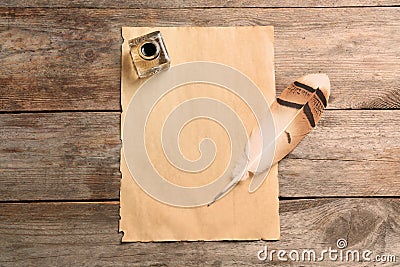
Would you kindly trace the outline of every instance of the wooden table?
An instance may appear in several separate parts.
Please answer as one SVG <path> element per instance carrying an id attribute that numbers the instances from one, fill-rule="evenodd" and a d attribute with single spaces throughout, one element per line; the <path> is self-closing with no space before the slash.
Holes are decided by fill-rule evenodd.
<path id="1" fill-rule="evenodd" d="M 335 248 L 339 237 L 347 240 L 349 249 L 370 249 L 376 254 L 397 255 L 397 265 L 400 261 L 400 11 L 394 0 L 335 1 L 329 4 L 319 1 L 216 1 L 198 0 L 185 3 L 179 0 L 163 1 L 103 1 L 77 0 L 71 1 L 3 0 L 0 5 L 0 235 L 0 265 L 42 266 L 55 265 L 114 265 L 167 266 L 201 265 L 226 266 L 264 264 L 279 265 L 281 261 L 260 262 L 256 253 L 266 245 L 271 249 L 314 249 Z M 275 49 L 276 81 L 278 93 L 295 78 L 307 73 L 324 72 L 331 77 L 332 93 L 328 109 L 320 125 L 279 165 L 280 191 L 280 206 L 282 237 L 280 242 L 186 242 L 121 244 L 118 229 L 119 212 L 120 94 L 120 51 L 122 26 L 168 26 L 224 26 L 247 25 L 275 25 Z M 371 266 L 375 263 L 334 262 L 327 260 L 313 265 Z M 310 263 L 292 262 L 294 266 Z M 392 263 L 383 266 L 396 266 Z"/>

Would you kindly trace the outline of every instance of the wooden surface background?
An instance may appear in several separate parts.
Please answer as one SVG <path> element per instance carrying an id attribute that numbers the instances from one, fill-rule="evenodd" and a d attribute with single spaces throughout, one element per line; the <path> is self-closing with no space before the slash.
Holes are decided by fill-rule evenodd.
<path id="1" fill-rule="evenodd" d="M 392 0 L 332 1 L 260 1 L 217 1 L 199 0 L 188 3 L 181 0 L 161 1 L 87 1 L 3 0 L 0 4 L 0 266 L 97 265 L 179 266 L 231 266 L 265 264 L 257 259 L 257 253 L 265 244 L 271 249 L 317 249 L 336 248 L 336 239 L 346 238 L 350 249 L 371 249 L 376 254 L 397 255 L 397 265 L 400 261 L 400 12 L 398 2 Z M 331 77 L 332 93 L 328 110 L 319 126 L 279 166 L 282 240 L 277 242 L 185 242 L 120 244 L 121 235 L 118 231 L 119 208 L 120 92 L 120 46 L 122 42 L 120 31 L 122 26 L 172 26 L 196 26 L 275 25 L 275 49 L 276 81 L 278 93 L 296 77 L 313 72 L 325 72 Z M 324 261 L 312 265 L 319 266 L 380 266 L 380 263 L 356 263 Z M 286 265 L 297 266 L 310 263 L 287 262 Z M 269 265 L 284 264 L 276 260 Z M 396 266 L 395 262 L 382 266 Z"/>

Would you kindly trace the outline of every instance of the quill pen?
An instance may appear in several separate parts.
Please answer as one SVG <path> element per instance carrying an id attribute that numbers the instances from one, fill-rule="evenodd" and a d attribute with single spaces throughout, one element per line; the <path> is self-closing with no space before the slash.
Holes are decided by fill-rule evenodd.
<path id="1" fill-rule="evenodd" d="M 237 163 L 232 174 L 232 180 L 213 200 L 209 205 L 213 203 L 236 185 L 239 181 L 247 179 L 250 175 L 254 175 L 249 187 L 249 192 L 255 192 L 265 179 L 270 168 L 292 151 L 316 125 L 320 119 L 327 105 L 330 93 L 330 82 L 328 76 L 324 74 L 309 74 L 298 79 L 294 82 L 281 93 L 279 97 L 275 99 L 270 108 L 274 119 L 275 135 L 274 145 L 264 140 L 260 131 L 260 127 L 255 126 L 251 132 L 249 140 L 242 156 Z M 262 153 L 275 148 L 274 158 L 271 165 L 261 161 Z"/>

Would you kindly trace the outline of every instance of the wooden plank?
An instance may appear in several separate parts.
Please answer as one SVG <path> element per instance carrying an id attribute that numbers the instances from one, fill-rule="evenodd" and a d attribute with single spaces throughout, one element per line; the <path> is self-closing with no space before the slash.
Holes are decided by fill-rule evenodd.
<path id="1" fill-rule="evenodd" d="M 371 112 L 346 110 L 346 111 L 327 112 L 320 123 L 286 159 L 280 162 L 279 168 L 280 178 L 280 188 L 282 196 L 337 196 L 348 195 L 348 191 L 357 196 L 382 196 L 386 195 L 399 196 L 400 192 L 400 134 L 398 130 L 400 123 L 400 111 L 383 111 Z M 307 190 L 313 193 L 306 194 Z"/>
<path id="2" fill-rule="evenodd" d="M 400 161 L 370 160 L 330 160 L 296 159 L 285 159 L 279 163 L 279 171 L 280 197 L 322 197 L 333 196 L 337 197 L 344 196 L 400 196 Z"/>
<path id="3" fill-rule="evenodd" d="M 332 95 L 329 107 L 334 109 L 363 108 L 381 109 L 400 108 L 399 49 L 400 8 L 313 8 L 309 9 L 275 8 L 246 8 L 164 9 L 132 9 L 32 8 L 0 8 L 0 37 L 3 41 L 0 50 L 1 65 L 0 72 L 0 81 L 2 93 L 0 97 L 0 111 L 41 110 L 120 110 L 119 80 L 120 74 L 120 27 L 125 26 L 181 26 L 185 25 L 206 26 L 274 25 L 276 33 L 276 81 L 279 92 L 296 78 L 306 73 L 317 72 L 326 72 L 332 80 Z"/>
<path id="4" fill-rule="evenodd" d="M 266 246 L 270 250 L 298 250 L 300 254 L 305 249 L 314 249 L 319 256 L 323 249 L 337 249 L 336 240 L 343 238 L 347 240 L 348 246 L 345 250 L 372 250 L 371 258 L 377 255 L 396 255 L 398 265 L 400 246 L 400 199 L 365 199 L 329 199 L 281 201 L 280 205 L 281 223 L 281 240 L 277 242 L 180 242 L 158 243 L 138 243 L 120 244 L 121 235 L 117 233 L 119 216 L 119 202 L 97 203 L 38 203 L 0 204 L 0 261 L 0 265 L 27 266 L 71 265 L 86 266 L 98 265 L 127 266 L 254 266 L 255 264 L 276 265 L 282 264 L 275 254 L 272 262 L 258 260 L 257 253 Z M 294 266 L 308 265 L 319 266 L 360 266 L 360 262 L 330 261 L 326 254 L 325 260 L 318 262 L 288 262 Z M 385 263 L 385 266 L 396 266 L 396 263 Z M 363 262 L 368 265 L 373 263 Z"/>
<path id="5" fill-rule="evenodd" d="M 188 8 L 235 7 L 310 7 L 354 7 L 377 6 L 393 6 L 398 4 L 398 2 L 391 0 L 380 0 L 374 1 L 370 0 L 348 1 L 343 0 L 333 1 L 310 0 L 296 1 L 280 1 L 276 0 L 272 1 L 252 0 L 241 1 L 237 0 L 220 0 L 216 1 L 206 0 L 187 1 L 177 0 L 161 1 L 163 0 L 151 1 L 139 1 L 117 0 L 113 1 L 107 0 L 100 1 L 86 0 L 74 0 L 65 2 L 54 0 L 4 0 L 1 4 L 2 7 L 47 7 L 56 8 L 61 7 L 80 8 L 84 7 L 89 8 L 168 8 Z"/>
<path id="6" fill-rule="evenodd" d="M 119 171 L 120 129 L 119 113 L 100 112 L 80 113 L 64 113 L 4 114 L 0 115 L 0 197 L 2 201 L 18 200 L 115 199 L 119 198 L 119 189 L 120 175 Z M 319 126 L 292 152 L 289 157 L 281 161 L 279 169 L 281 186 L 280 193 L 281 197 L 348 196 L 400 196 L 400 133 L 397 128 L 400 123 L 400 110 L 386 111 L 363 110 L 359 111 L 330 111 L 326 112 Z"/>
<path id="7" fill-rule="evenodd" d="M 0 190 L 1 200 L 42 199 L 82 199 L 115 198 L 119 196 L 119 154 L 120 150 L 119 125 L 119 113 L 35 113 L 33 114 L 6 114 L 0 115 L 0 136 L 1 140 L 0 153 Z"/>

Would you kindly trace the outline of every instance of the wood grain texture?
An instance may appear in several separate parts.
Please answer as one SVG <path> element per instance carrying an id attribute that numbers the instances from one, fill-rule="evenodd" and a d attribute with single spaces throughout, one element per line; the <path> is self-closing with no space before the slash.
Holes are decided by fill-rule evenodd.
<path id="1" fill-rule="evenodd" d="M 279 242 L 181 242 L 159 243 L 138 243 L 120 244 L 121 235 L 117 233 L 119 202 L 97 203 L 46 203 L 0 204 L 0 261 L 0 265 L 25 266 L 47 266 L 51 265 L 86 266 L 98 265 L 105 266 L 228 266 L 280 265 L 275 255 L 274 262 L 260 262 L 257 258 L 257 252 L 267 245 L 269 250 L 274 249 L 296 250 L 313 249 L 319 253 L 324 249 L 335 248 L 337 239 L 343 238 L 348 241 L 348 250 L 373 250 L 373 257 L 378 254 L 397 255 L 397 264 L 399 260 L 400 242 L 400 199 L 320 199 L 312 200 L 281 201 L 280 207 L 282 236 Z M 289 262 L 288 266 L 298 266 L 302 264 L 317 266 L 360 266 L 360 262 L 333 262 L 327 260 L 315 263 Z M 395 263 L 387 263 L 383 266 L 396 266 Z"/>
<path id="2" fill-rule="evenodd" d="M 120 114 L 116 112 L 96 112 L 76 113 L 0 114 L 0 196 L 2 201 L 36 200 L 118 199 L 120 176 L 119 170 L 120 130 Z M 400 110 L 389 111 L 367 110 L 353 111 L 330 110 L 325 113 L 321 122 L 289 156 L 281 162 L 279 167 L 280 183 L 280 196 L 285 197 L 345 196 L 400 196 L 400 133 L 397 128 L 400 123 Z"/>
<path id="3" fill-rule="evenodd" d="M 240 0 L 198 0 L 192 1 L 176 0 L 164 1 L 162 0 L 148 1 L 110 0 L 95 1 L 91 0 L 79 0 L 65 1 L 63 2 L 55 0 L 4 0 L 1 4 L 1 6 L 8 7 L 49 7 L 53 8 L 60 7 L 72 7 L 109 8 L 157 8 L 161 9 L 166 8 L 200 8 L 204 7 L 208 8 L 217 7 L 275 7 L 350 7 L 359 6 L 363 7 L 370 6 L 390 6 L 397 5 L 398 2 L 391 0 L 371 0 L 347 1 L 343 0 L 333 1 L 311 0 L 293 1 L 280 1 L 276 0 L 272 1 L 252 0 L 238 1 Z"/>
<path id="4" fill-rule="evenodd" d="M 86 199 L 115 198 L 119 196 L 119 154 L 120 150 L 119 125 L 120 118 L 118 113 L 36 113 L 32 114 L 6 114 L 0 115 L 0 190 L 1 200 L 48 199 Z"/>
<path id="5" fill-rule="evenodd" d="M 364 111 L 347 110 L 343 111 L 329 111 L 324 114 L 319 124 L 284 160 L 279 163 L 280 192 L 282 196 L 300 197 L 305 196 L 346 196 L 350 195 L 361 196 L 382 196 L 387 195 L 400 196 L 400 133 L 399 129 L 400 121 L 400 111 L 391 111 L 387 110 L 377 111 Z"/>
<path id="6" fill-rule="evenodd" d="M 329 108 L 336 109 L 375 109 L 400 108 L 400 68 L 400 53 L 398 49 L 400 24 L 400 8 L 387 8 L 219 8 L 167 9 L 99 9 L 69 8 L 0 8 L 0 37 L 3 41 L 0 45 L 0 83 L 1 87 L 0 104 L 0 111 L 45 110 L 120 110 L 119 80 L 120 74 L 120 47 L 121 41 L 120 30 L 121 26 L 209 26 L 274 25 L 276 41 L 275 47 L 276 79 L 278 93 L 291 83 L 295 77 L 314 72 L 325 72 L 330 76 L 332 83 L 332 92 Z"/>
<path id="7" fill-rule="evenodd" d="M 376 254 L 397 255 L 397 263 L 387 263 L 381 266 L 397 266 L 400 259 L 400 131 L 400 110 L 342 110 L 347 109 L 400 109 L 400 34 L 400 8 L 394 0 L 331 1 L 309 0 L 304 1 L 220 0 L 171 1 L 83 0 L 62 1 L 48 0 L 3 0 L 0 5 L 0 114 L 0 145 L 0 258 L 0 266 L 93 266 L 227 266 L 282 265 L 278 262 L 259 262 L 256 253 L 266 245 L 271 249 L 317 249 L 336 248 L 336 240 L 343 237 L 349 242 L 349 249 L 371 249 Z M 279 165 L 281 197 L 317 199 L 280 200 L 282 240 L 277 242 L 185 242 L 120 244 L 121 234 L 117 232 L 119 215 L 119 195 L 120 105 L 120 46 L 122 41 L 120 30 L 121 26 L 209 26 L 275 25 L 275 51 L 276 79 L 278 94 L 297 77 L 313 72 L 325 72 L 331 77 L 332 93 L 329 106 L 329 110 L 315 130 Z M 358 263 L 324 261 L 316 263 L 288 262 L 288 266 L 362 266 Z M 69 111 L 115 111 L 111 112 L 47 112 L 12 114 L 21 111 Z M 96 199 L 103 202 L 83 202 Z M 381 264 L 363 263 L 369 266 Z"/>

